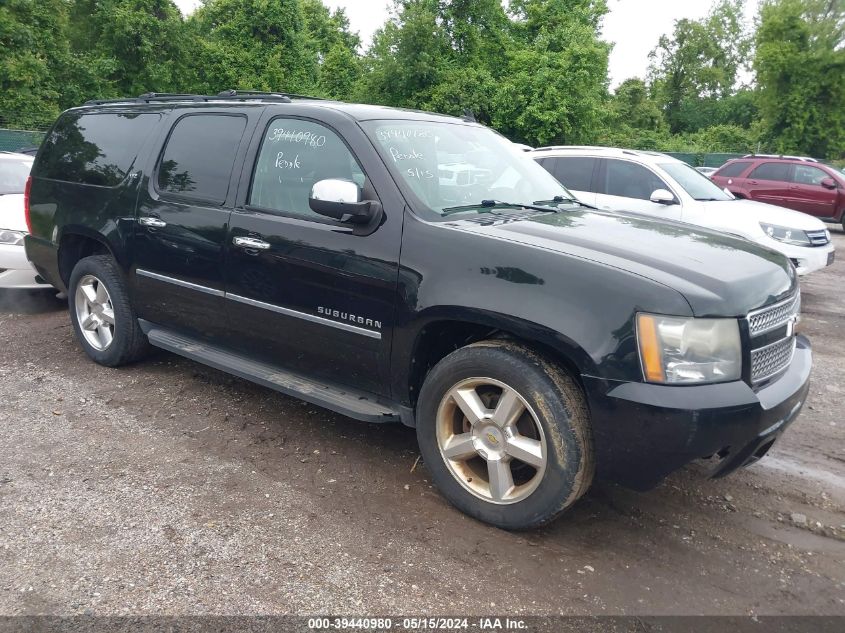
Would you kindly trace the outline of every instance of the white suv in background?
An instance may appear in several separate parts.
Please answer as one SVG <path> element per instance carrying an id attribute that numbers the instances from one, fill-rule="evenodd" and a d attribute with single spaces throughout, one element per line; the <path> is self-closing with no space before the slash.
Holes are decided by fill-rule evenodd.
<path id="1" fill-rule="evenodd" d="M 743 237 L 782 253 L 792 260 L 800 276 L 831 264 L 835 258 L 829 232 L 820 220 L 800 212 L 754 201 L 736 199 L 686 163 L 660 153 L 600 147 L 546 147 L 534 150 L 528 154 L 560 181 L 582 202 L 608 211 L 630 211 L 692 224 Z"/>

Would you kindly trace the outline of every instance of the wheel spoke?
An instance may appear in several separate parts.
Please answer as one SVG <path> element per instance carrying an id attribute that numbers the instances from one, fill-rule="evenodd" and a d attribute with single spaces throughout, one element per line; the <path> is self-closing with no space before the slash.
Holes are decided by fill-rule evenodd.
<path id="1" fill-rule="evenodd" d="M 96 299 L 97 303 L 101 304 L 105 304 L 109 299 L 107 291 L 103 283 L 99 282 L 97 285 L 96 294 Z"/>
<path id="2" fill-rule="evenodd" d="M 464 414 L 471 425 L 475 425 L 488 412 L 474 388 L 460 388 L 451 390 L 450 395 L 460 409 Z"/>
<path id="3" fill-rule="evenodd" d="M 86 299 L 91 303 L 95 303 L 97 300 L 97 292 L 94 287 L 92 282 L 82 285 L 80 287 Z"/>
<path id="4" fill-rule="evenodd" d="M 446 443 L 442 450 L 444 456 L 451 460 L 464 461 L 477 456 L 477 452 L 474 446 L 471 433 L 464 433 L 453 435 Z"/>
<path id="5" fill-rule="evenodd" d="M 525 410 L 525 407 L 515 391 L 511 389 L 503 389 L 497 405 L 492 416 L 493 421 L 501 428 L 515 423 Z"/>
<path id="6" fill-rule="evenodd" d="M 97 334 L 100 341 L 103 349 L 109 346 L 112 341 L 113 337 L 111 327 L 103 323 L 97 330 Z"/>
<path id="7" fill-rule="evenodd" d="M 114 314 L 113 309 L 108 307 L 104 307 L 102 311 L 100 316 L 101 316 L 104 322 L 110 325 L 114 325 L 115 321 L 114 320 Z"/>
<path id="8" fill-rule="evenodd" d="M 490 491 L 492 498 L 497 501 L 502 501 L 512 489 L 514 486 L 513 478 L 509 463 L 496 459 L 487 462 L 488 466 L 488 470 Z"/>
<path id="9" fill-rule="evenodd" d="M 94 331 L 98 328 L 98 322 L 95 315 L 89 313 L 83 320 L 80 324 L 83 330 Z"/>
<path id="10" fill-rule="evenodd" d="M 507 439 L 505 450 L 507 454 L 516 459 L 536 468 L 541 468 L 544 462 L 541 442 L 521 435 L 517 435 Z"/>

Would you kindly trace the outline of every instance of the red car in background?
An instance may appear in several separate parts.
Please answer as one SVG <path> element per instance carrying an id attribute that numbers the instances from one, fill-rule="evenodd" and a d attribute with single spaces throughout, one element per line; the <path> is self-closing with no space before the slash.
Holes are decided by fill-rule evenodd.
<path id="1" fill-rule="evenodd" d="M 827 222 L 842 223 L 845 230 L 845 174 L 830 166 L 811 158 L 759 155 L 749 155 L 742 158 L 730 160 L 710 177 L 720 187 L 726 188 L 737 197 L 754 200 L 801 211 Z"/>

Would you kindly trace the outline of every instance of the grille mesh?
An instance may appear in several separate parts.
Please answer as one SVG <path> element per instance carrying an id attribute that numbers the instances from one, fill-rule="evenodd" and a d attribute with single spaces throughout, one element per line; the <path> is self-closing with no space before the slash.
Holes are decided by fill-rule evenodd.
<path id="1" fill-rule="evenodd" d="M 755 336 L 784 325 L 795 315 L 800 311 L 800 293 L 785 301 L 752 313 L 748 317 L 749 328 L 751 336 Z"/>
<path id="2" fill-rule="evenodd" d="M 751 380 L 756 383 L 777 374 L 786 368 L 791 362 L 796 342 L 795 337 L 791 336 L 751 352 Z"/>

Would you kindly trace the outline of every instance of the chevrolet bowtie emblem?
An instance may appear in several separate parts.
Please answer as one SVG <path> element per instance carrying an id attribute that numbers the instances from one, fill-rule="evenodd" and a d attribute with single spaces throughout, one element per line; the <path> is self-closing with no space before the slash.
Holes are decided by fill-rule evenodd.
<path id="1" fill-rule="evenodd" d="M 489 441 L 494 444 L 499 444 L 498 440 L 494 434 L 488 432 L 486 436 Z"/>

